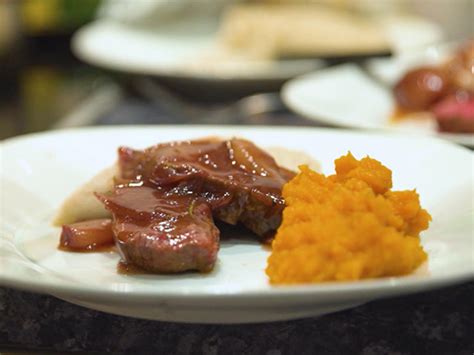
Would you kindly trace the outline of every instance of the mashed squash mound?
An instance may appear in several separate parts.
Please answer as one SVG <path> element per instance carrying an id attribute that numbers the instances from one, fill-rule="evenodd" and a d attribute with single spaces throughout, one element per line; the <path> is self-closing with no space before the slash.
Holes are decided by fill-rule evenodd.
<path id="1" fill-rule="evenodd" d="M 367 157 L 358 161 L 349 153 L 335 161 L 336 174 L 327 177 L 312 170 L 306 166 L 301 166 L 299 174 L 283 187 L 283 195 L 287 206 L 283 212 L 283 221 L 272 244 L 272 252 L 269 258 L 266 272 L 272 284 L 289 284 L 318 282 L 336 280 L 355 280 L 369 278 L 409 274 L 428 258 L 420 243 L 419 233 L 428 228 L 431 217 L 427 211 L 421 208 L 418 194 L 414 191 L 391 191 L 392 184 L 391 171 L 376 160 Z"/>

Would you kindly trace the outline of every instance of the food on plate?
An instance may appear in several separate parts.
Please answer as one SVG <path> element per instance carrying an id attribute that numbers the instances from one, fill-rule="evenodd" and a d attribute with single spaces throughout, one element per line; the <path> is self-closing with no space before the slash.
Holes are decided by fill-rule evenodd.
<path id="1" fill-rule="evenodd" d="M 110 218 L 111 214 L 97 198 L 94 193 L 106 193 L 110 191 L 114 188 L 115 176 L 119 176 L 119 167 L 116 162 L 113 166 L 104 169 L 70 195 L 62 204 L 53 220 L 54 225 L 59 226 L 86 220 L 101 218 Z M 290 170 L 296 170 L 299 165 L 303 164 L 308 165 L 313 169 L 319 171 L 320 169 L 319 163 L 310 156 L 301 151 L 293 151 L 286 148 L 278 147 L 269 147 L 264 150 L 275 159 L 278 165 Z"/>
<path id="2" fill-rule="evenodd" d="M 156 145 L 143 151 L 121 148 L 119 152 L 119 164 L 121 172 L 121 178 L 127 184 L 142 184 L 156 188 L 165 188 L 175 193 L 184 195 L 192 193 L 196 199 L 201 199 L 207 202 L 212 209 L 215 218 L 231 224 L 241 223 L 261 237 L 276 230 L 279 225 L 284 202 L 281 196 L 281 189 L 284 183 L 294 176 L 294 172 L 278 166 L 272 157 L 249 141 L 241 139 L 225 140 L 207 140 Z"/>
<path id="3" fill-rule="evenodd" d="M 105 218 L 110 218 L 110 213 L 104 207 L 102 203 L 98 200 L 94 194 L 95 192 L 104 193 L 110 191 L 114 185 L 114 176 L 119 175 L 118 165 L 114 164 L 113 166 L 106 168 L 100 172 L 89 181 L 72 193 L 63 203 L 58 214 L 54 217 L 53 224 L 57 226 L 83 221 Z"/>
<path id="4" fill-rule="evenodd" d="M 63 250 L 91 251 L 99 249 L 103 247 L 114 245 L 114 237 L 112 232 L 111 221 L 110 219 L 94 219 L 62 226 L 60 245 Z"/>
<path id="5" fill-rule="evenodd" d="M 432 110 L 437 120 L 438 125 L 441 131 L 454 133 L 459 132 L 470 133 L 474 133 L 474 96 L 458 94 L 456 95 L 450 95 L 434 105 L 433 104 Z"/>
<path id="6" fill-rule="evenodd" d="M 438 124 L 440 131 L 464 133 L 474 133 L 474 40 L 466 43 L 450 58 L 445 62 L 437 66 L 428 66 L 415 68 L 407 72 L 396 84 L 393 90 L 397 105 L 397 117 L 403 117 L 405 113 L 421 111 L 430 111 L 434 116 Z"/>
<path id="7" fill-rule="evenodd" d="M 357 161 L 349 152 L 335 161 L 336 174 L 327 177 L 312 170 L 306 166 L 301 166 L 299 174 L 284 186 L 282 194 L 288 206 L 284 209 L 282 222 L 272 243 L 272 252 L 268 260 L 266 272 L 272 284 L 288 284 L 318 282 L 337 280 L 354 280 L 387 276 L 405 275 L 413 271 L 428 258 L 420 243 L 419 233 L 428 228 L 431 218 L 428 212 L 420 206 L 419 197 L 415 190 L 391 191 L 392 183 L 391 171 L 376 160 L 367 157 Z"/>
<path id="8" fill-rule="evenodd" d="M 219 35 L 222 47 L 239 54 L 254 58 L 260 58 L 269 59 L 287 57 L 318 56 L 342 56 L 371 53 L 386 53 L 391 52 L 389 42 L 382 26 L 366 16 L 361 15 L 354 11 L 349 11 L 319 4 L 304 2 L 280 1 L 276 3 L 267 3 L 263 2 L 246 4 L 239 4 L 231 6 L 223 18 Z"/>
<path id="9" fill-rule="evenodd" d="M 284 202 L 281 193 L 282 186 L 296 174 L 292 171 L 277 164 L 274 158 L 251 142 L 243 139 L 208 139 L 159 144 L 144 150 L 136 150 L 125 147 L 119 148 L 118 161 L 114 167 L 107 169 L 82 187 L 66 200 L 54 222 L 64 225 L 61 241 L 67 241 L 68 245 L 61 244 L 64 248 L 81 242 L 72 240 L 76 235 L 89 241 L 82 245 L 90 245 L 95 236 L 88 234 L 91 230 L 76 223 L 109 216 L 111 229 L 116 246 L 124 261 L 152 272 L 179 272 L 189 270 L 210 271 L 215 263 L 219 246 L 219 231 L 214 224 L 214 218 L 230 224 L 241 224 L 253 232 L 261 242 L 272 236 L 280 223 Z M 311 161 L 303 153 L 285 153 L 296 156 L 293 162 Z M 94 202 L 89 195 L 96 195 L 98 203 Z"/>
<path id="10" fill-rule="evenodd" d="M 432 67 L 423 67 L 408 71 L 398 83 L 394 86 L 394 94 L 399 107 L 404 110 L 424 110 L 428 108 L 446 94 L 449 89 L 448 84 L 449 79 L 447 74 L 442 68 Z"/>
<path id="11" fill-rule="evenodd" d="M 213 222 L 211 208 L 205 199 L 198 198 L 192 194 L 183 193 L 144 186 L 116 187 L 109 195 L 98 195 L 99 198 L 112 213 L 113 217 L 112 229 L 116 244 L 126 262 L 152 272 L 176 272 L 190 270 L 205 272 L 211 271 L 217 258 L 219 246 L 219 231 Z"/>
<path id="12" fill-rule="evenodd" d="M 450 59 L 445 63 L 444 67 L 451 79 L 453 87 L 461 89 L 474 94 L 474 74 L 473 70 L 474 62 L 474 38 L 469 41 L 466 41 Z"/>

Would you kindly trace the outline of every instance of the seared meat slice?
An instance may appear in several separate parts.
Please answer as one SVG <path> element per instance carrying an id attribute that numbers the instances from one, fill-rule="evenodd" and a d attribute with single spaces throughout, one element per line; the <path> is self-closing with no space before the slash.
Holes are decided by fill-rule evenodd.
<path id="1" fill-rule="evenodd" d="M 140 184 L 169 190 L 181 195 L 188 194 L 205 200 L 210 206 L 215 217 L 227 223 L 234 224 L 240 222 L 260 236 L 265 236 L 274 232 L 281 222 L 281 214 L 284 207 L 284 201 L 280 194 L 283 186 L 295 173 L 278 166 L 272 157 L 249 141 L 238 139 L 224 140 L 208 139 L 206 140 L 188 141 L 160 144 L 141 151 L 123 147 L 119 149 L 119 164 L 121 175 L 117 181 L 118 184 Z"/>
<path id="2" fill-rule="evenodd" d="M 219 231 L 214 225 L 209 205 L 204 201 L 197 199 L 191 195 L 184 195 L 174 192 L 142 186 L 143 187 L 117 187 L 110 195 L 96 194 L 113 216 L 112 229 L 114 233 L 116 245 L 125 261 L 149 271 L 167 273 L 194 270 L 205 272 L 212 270 L 216 260 L 219 247 Z"/>
<path id="3" fill-rule="evenodd" d="M 114 239 L 110 219 L 95 219 L 71 224 L 63 225 L 60 240 L 60 249 L 72 251 L 91 251 L 114 245 Z"/>

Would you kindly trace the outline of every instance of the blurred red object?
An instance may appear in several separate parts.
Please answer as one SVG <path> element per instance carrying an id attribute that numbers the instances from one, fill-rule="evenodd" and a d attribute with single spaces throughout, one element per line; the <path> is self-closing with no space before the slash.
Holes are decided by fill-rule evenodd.
<path id="1" fill-rule="evenodd" d="M 465 92 L 455 95 L 450 95 L 432 107 L 432 111 L 436 118 L 438 126 L 441 131 L 457 133 L 474 133 L 474 97 Z"/>

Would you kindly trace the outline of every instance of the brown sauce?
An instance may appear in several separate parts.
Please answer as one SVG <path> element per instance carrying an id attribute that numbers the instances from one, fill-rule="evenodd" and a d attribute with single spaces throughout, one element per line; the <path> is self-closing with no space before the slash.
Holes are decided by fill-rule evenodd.
<path id="1" fill-rule="evenodd" d="M 71 248 L 66 246 L 58 245 L 57 249 L 63 251 L 67 252 L 82 253 L 113 253 L 117 252 L 117 248 L 116 248 L 115 244 L 110 244 L 108 245 L 104 245 L 98 246 L 92 245 L 91 247 L 84 249 L 77 249 Z"/>
<path id="2" fill-rule="evenodd" d="M 117 263 L 117 272 L 118 274 L 131 276 L 136 275 L 152 275 L 157 273 L 155 272 L 149 271 L 139 267 L 133 264 L 128 263 L 122 260 Z M 213 270 L 203 271 L 193 270 L 189 270 L 185 272 L 187 273 L 190 272 L 194 272 L 204 274 L 211 272 Z M 175 274 L 175 272 L 161 272 L 161 274 Z"/>
<path id="3" fill-rule="evenodd" d="M 268 205 L 272 205 L 276 202 L 282 202 L 281 195 L 281 187 L 295 174 L 278 166 L 272 157 L 250 142 L 244 140 L 234 139 L 227 141 L 204 140 L 198 141 L 187 141 L 161 144 L 139 151 L 124 147 L 119 149 L 119 161 L 123 183 L 137 182 L 160 187 L 174 185 L 184 182 L 197 193 L 203 193 L 207 191 L 197 191 L 210 184 L 202 185 L 203 180 L 212 182 L 215 193 L 220 191 L 220 195 L 231 193 L 237 188 L 248 191 L 256 198 Z"/>
<path id="4" fill-rule="evenodd" d="M 117 273 L 123 275 L 129 275 L 148 274 L 152 274 L 152 272 L 150 272 L 133 264 L 126 263 L 126 262 L 122 260 L 118 262 L 117 267 Z"/>

